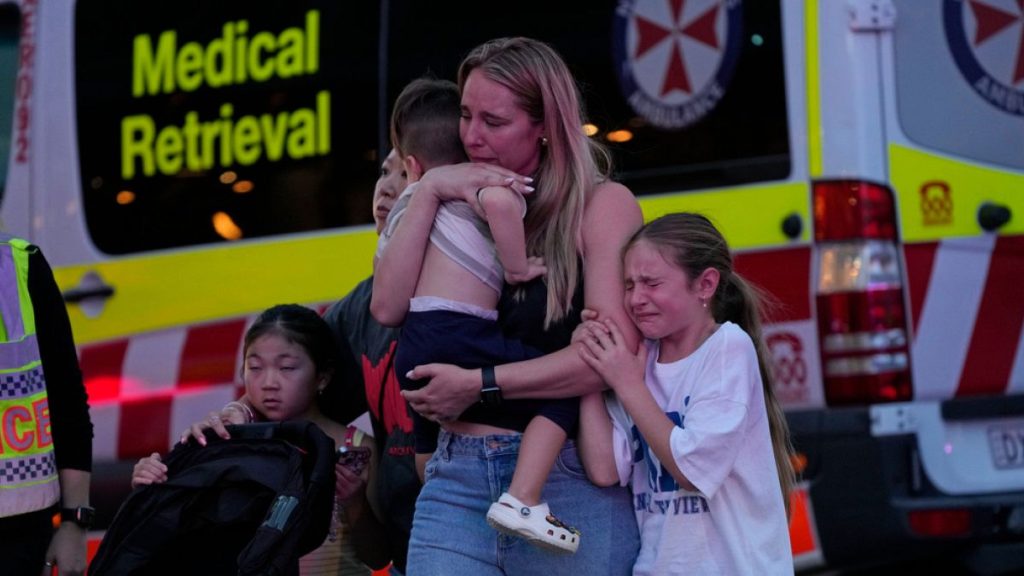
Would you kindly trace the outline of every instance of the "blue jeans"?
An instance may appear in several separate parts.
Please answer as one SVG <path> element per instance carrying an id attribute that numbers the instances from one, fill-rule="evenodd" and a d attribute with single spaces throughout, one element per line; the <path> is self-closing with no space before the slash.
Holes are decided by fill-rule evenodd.
<path id="1" fill-rule="evenodd" d="M 406 572 L 407 576 L 489 575 L 530 576 L 541 574 L 630 575 L 639 549 L 639 536 L 629 490 L 623 487 L 600 488 L 589 483 L 573 441 L 566 442 L 545 485 L 543 496 L 555 516 L 581 532 L 579 550 L 574 554 L 560 554 L 544 550 L 519 538 L 501 534 L 486 523 L 487 510 L 509 486 L 516 463 L 521 434 L 477 437 L 457 435 L 441 430 L 437 449 L 426 466 L 426 480 L 416 504 Z"/>

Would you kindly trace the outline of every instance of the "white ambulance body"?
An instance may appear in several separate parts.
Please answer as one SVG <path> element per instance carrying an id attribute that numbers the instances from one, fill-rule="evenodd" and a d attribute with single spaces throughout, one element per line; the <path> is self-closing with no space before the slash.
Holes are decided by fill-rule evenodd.
<path id="1" fill-rule="evenodd" d="M 790 530 L 798 568 L 860 566 L 915 554 L 957 553 L 1017 544 L 1024 538 L 1024 38 L 1024 8 L 1015 0 L 749 0 L 521 1 L 500 18 L 485 17 L 476 2 L 201 2 L 143 3 L 126 0 L 22 0 L 0 4 L 0 111 L 10 150 L 0 214 L 4 228 L 43 246 L 65 293 L 93 409 L 96 473 L 94 500 L 108 522 L 127 489 L 127 465 L 143 454 L 167 450 L 186 426 L 237 395 L 241 336 L 256 312 L 281 301 L 327 306 L 369 274 L 374 237 L 368 206 L 379 160 L 387 150 L 387 111 L 404 83 L 428 71 L 451 79 L 464 52 L 492 36 L 528 35 L 550 42 L 563 54 L 579 79 L 594 133 L 613 148 L 620 179 L 638 195 L 647 218 L 678 210 L 703 211 L 726 232 L 740 270 L 780 301 L 766 330 L 779 395 L 786 405 L 803 477 Z"/>

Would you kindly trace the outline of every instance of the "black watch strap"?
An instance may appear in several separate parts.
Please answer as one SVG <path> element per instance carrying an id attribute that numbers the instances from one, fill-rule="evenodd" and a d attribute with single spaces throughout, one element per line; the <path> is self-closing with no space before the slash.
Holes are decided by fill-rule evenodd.
<path id="1" fill-rule="evenodd" d="M 95 509 L 88 506 L 81 506 L 74 508 L 61 508 L 61 521 L 74 523 L 82 527 L 87 529 L 92 527 L 95 514 Z"/>
<path id="2" fill-rule="evenodd" d="M 501 391 L 496 382 L 494 366 L 486 366 L 481 369 L 482 373 L 481 402 L 485 405 L 493 407 L 499 406 L 502 402 L 502 396 Z"/>

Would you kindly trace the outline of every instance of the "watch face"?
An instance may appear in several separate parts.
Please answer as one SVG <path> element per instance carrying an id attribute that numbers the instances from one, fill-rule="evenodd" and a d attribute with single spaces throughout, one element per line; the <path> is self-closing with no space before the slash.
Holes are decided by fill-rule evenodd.
<path id="1" fill-rule="evenodd" d="M 491 389 L 485 389 L 481 391 L 481 396 L 483 403 L 489 406 L 496 406 L 500 404 L 502 399 L 500 389 L 496 388 Z"/>
<path id="2" fill-rule="evenodd" d="M 94 519 L 95 511 L 92 507 L 79 507 L 77 508 L 67 508 L 62 510 L 61 517 L 62 521 L 67 521 L 75 523 L 82 527 L 87 528 L 91 527 Z"/>

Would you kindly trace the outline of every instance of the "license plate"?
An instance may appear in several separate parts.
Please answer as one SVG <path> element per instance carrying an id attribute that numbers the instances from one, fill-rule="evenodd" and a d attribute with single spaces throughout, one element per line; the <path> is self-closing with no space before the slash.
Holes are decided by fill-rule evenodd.
<path id="1" fill-rule="evenodd" d="M 988 436 L 994 464 L 997 469 L 1019 468 L 1024 467 L 1024 425 L 1019 426 L 996 426 L 988 428 Z"/>

